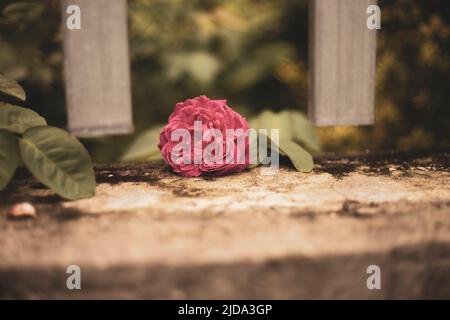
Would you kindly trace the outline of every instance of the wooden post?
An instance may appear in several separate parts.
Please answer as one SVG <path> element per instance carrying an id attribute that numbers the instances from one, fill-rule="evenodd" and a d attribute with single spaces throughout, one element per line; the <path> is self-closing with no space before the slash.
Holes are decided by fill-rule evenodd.
<path id="1" fill-rule="evenodd" d="M 64 64 L 66 84 L 66 97 L 68 108 L 68 125 L 71 132 L 78 137 L 90 137 L 129 133 L 133 132 L 130 84 L 127 15 L 127 0 L 61 0 L 64 43 Z M 70 29 L 65 25 L 69 15 L 67 8 L 73 5 L 80 7 L 81 29 Z"/>
<path id="2" fill-rule="evenodd" d="M 317 126 L 344 125 L 368 125 L 374 123 L 375 61 L 376 55 L 376 30 L 368 30 L 366 23 L 368 17 L 367 10 L 369 5 L 376 4 L 376 0 L 312 0 L 310 6 L 310 47 L 309 104 L 308 109 L 310 118 Z"/>

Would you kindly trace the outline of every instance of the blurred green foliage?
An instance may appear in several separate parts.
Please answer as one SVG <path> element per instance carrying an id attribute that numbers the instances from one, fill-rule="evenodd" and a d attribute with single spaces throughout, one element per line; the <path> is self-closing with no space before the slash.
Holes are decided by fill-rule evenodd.
<path id="1" fill-rule="evenodd" d="M 278 111 L 287 108 L 306 111 L 307 100 L 308 44 L 308 0 L 129 0 L 129 24 L 133 104 L 137 134 L 151 126 L 166 121 L 176 102 L 202 94 L 215 98 L 227 98 L 232 107 L 250 118 L 264 109 Z M 372 127 L 340 127 L 319 129 L 319 137 L 325 150 L 386 149 L 407 149 L 450 145 L 450 49 L 450 2 L 437 0 L 379 0 L 382 11 L 382 29 L 378 34 L 376 125 Z M 28 1 L 31 11 L 20 7 L 0 15 L 0 72 L 20 82 L 27 91 L 30 104 L 53 125 L 65 126 L 64 91 L 62 77 L 62 61 L 59 0 Z M 97 161 L 107 161 L 117 158 L 131 141 L 129 136 L 84 141 Z M 0 0 L 0 11 L 16 1 Z"/>

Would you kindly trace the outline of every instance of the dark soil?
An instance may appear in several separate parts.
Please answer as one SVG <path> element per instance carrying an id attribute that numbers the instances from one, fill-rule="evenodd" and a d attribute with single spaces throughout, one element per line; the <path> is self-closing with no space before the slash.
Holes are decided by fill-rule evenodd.
<path id="1" fill-rule="evenodd" d="M 386 175 L 390 174 L 389 165 L 404 172 L 410 169 L 429 170 L 450 171 L 450 148 L 438 148 L 422 150 L 398 152 L 374 152 L 360 153 L 338 154 L 324 154 L 318 155 L 315 159 L 316 167 L 313 172 L 320 173 L 325 172 L 333 175 L 334 177 L 339 178 L 358 169 L 367 174 Z"/>
<path id="2" fill-rule="evenodd" d="M 368 174 L 383 175 L 390 175 L 389 167 L 394 166 L 399 170 L 404 171 L 403 175 L 408 175 L 407 170 L 412 169 L 450 171 L 450 148 L 436 148 L 423 150 L 399 152 L 390 151 L 384 152 L 346 153 L 347 154 L 326 153 L 318 154 L 315 158 L 315 167 L 313 172 L 318 173 L 329 173 L 338 179 L 352 172 L 357 171 Z M 130 182 L 156 184 L 160 180 L 165 177 L 173 175 L 164 163 L 132 164 L 121 163 L 115 164 L 95 165 L 96 178 L 98 183 L 108 183 L 113 185 L 124 182 Z M 19 168 L 16 173 L 12 183 L 4 192 L 9 193 L 13 191 L 17 185 L 29 184 L 34 189 L 45 189 L 46 187 L 33 178 L 31 174 L 24 168 Z M 281 167 L 292 168 L 288 160 L 282 158 Z M 206 180 L 213 180 L 217 177 L 201 177 Z"/>

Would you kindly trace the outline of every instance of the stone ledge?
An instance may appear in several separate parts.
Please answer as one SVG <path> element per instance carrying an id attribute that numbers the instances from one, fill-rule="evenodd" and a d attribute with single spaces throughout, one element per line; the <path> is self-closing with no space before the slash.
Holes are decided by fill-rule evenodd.
<path id="1" fill-rule="evenodd" d="M 400 153 L 338 157 L 331 155 L 319 158 L 313 174 L 298 173 L 284 166 L 275 177 L 260 176 L 258 168 L 227 177 L 186 179 L 172 174 L 162 165 L 118 165 L 97 167 L 98 190 L 95 198 L 67 203 L 45 189 L 26 173 L 19 171 L 13 183 L 1 196 L 0 213 L 0 298 L 11 298 L 276 298 L 450 298 L 450 168 L 448 151 L 435 151 L 424 153 Z M 4 214 L 10 204 L 17 201 L 31 201 L 37 209 L 39 215 L 33 220 L 11 221 Z M 66 266 L 77 263 L 82 269 L 82 290 L 77 292 L 65 290 Z M 366 285 L 366 267 L 375 263 L 382 268 L 382 290 L 367 290 Z"/>

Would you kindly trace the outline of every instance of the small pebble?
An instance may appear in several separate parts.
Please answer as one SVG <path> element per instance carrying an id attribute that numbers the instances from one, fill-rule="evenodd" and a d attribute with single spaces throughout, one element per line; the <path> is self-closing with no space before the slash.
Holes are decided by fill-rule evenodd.
<path id="1" fill-rule="evenodd" d="M 21 203 L 18 203 L 11 206 L 8 215 L 9 218 L 21 219 L 24 218 L 32 218 L 36 217 L 36 211 L 34 207 L 31 203 L 25 202 Z"/>
<path id="2" fill-rule="evenodd" d="M 424 167 L 420 166 L 418 167 L 417 168 L 417 169 L 422 171 L 426 171 L 428 170 Z"/>
<path id="3" fill-rule="evenodd" d="M 398 177 L 402 175 L 402 172 L 397 170 L 391 173 L 392 175 L 393 176 Z"/>

